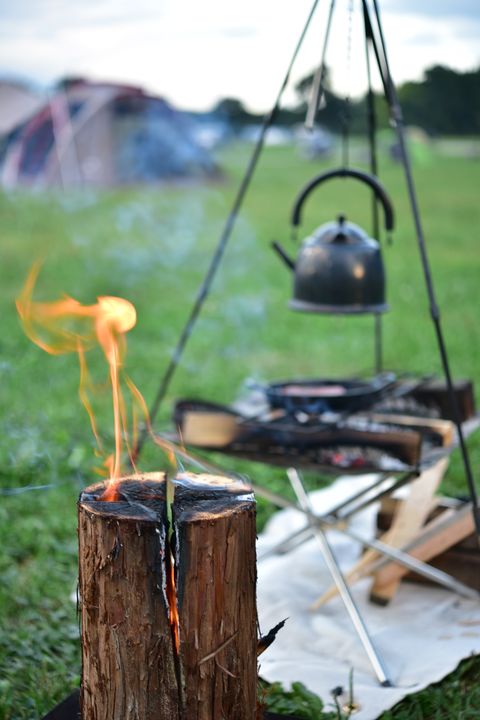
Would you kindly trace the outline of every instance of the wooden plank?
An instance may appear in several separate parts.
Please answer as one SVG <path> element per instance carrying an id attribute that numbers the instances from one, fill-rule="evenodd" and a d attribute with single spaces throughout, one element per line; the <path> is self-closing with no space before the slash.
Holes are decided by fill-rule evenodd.
<path id="1" fill-rule="evenodd" d="M 426 562 L 461 541 L 475 530 L 471 503 L 468 503 L 458 510 L 448 510 L 425 526 L 417 538 L 402 548 L 413 557 Z M 382 569 L 385 585 L 396 579 L 400 579 L 408 573 L 408 569 L 393 562 L 387 562 Z"/>
<path id="2" fill-rule="evenodd" d="M 379 510 L 377 516 L 377 530 L 385 532 L 390 529 L 394 514 L 396 513 L 396 509 L 404 499 L 390 495 L 382 498 Z M 464 505 L 464 501 L 457 498 L 442 495 L 436 498 L 436 503 L 428 520 L 432 519 L 448 509 L 458 509 Z"/>
<path id="3" fill-rule="evenodd" d="M 411 482 L 409 496 L 397 506 L 391 528 L 388 532 L 388 538 L 387 542 L 395 547 L 401 547 L 414 538 L 417 534 L 419 529 L 423 526 L 435 503 L 434 495 L 448 467 L 448 458 L 444 458 L 435 465 L 422 473 L 418 478 Z M 386 605 L 393 597 L 399 587 L 400 579 L 387 583 L 384 578 L 384 570 L 380 570 L 375 576 L 370 593 L 370 599 L 378 604 Z"/>
<path id="4" fill-rule="evenodd" d="M 191 412 L 187 411 L 184 415 L 181 429 L 183 442 L 188 445 L 215 447 L 223 447 L 229 444 L 235 440 L 239 433 L 239 426 L 238 419 L 235 415 L 228 413 L 205 411 L 195 411 Z"/>
<path id="5" fill-rule="evenodd" d="M 368 549 L 351 569 L 344 575 L 348 583 L 353 584 L 370 573 L 372 565 L 380 556 L 378 552 L 372 549 Z M 437 474 L 444 472 L 449 460 L 444 458 L 436 465 L 425 471 L 412 483 L 421 487 L 422 481 L 426 477 L 429 488 L 439 483 L 441 478 L 436 482 Z M 313 611 L 317 610 L 327 602 L 338 594 L 338 590 L 336 585 L 331 585 L 309 608 Z M 394 545 L 395 533 L 393 527 L 381 535 L 379 539 L 387 544 Z M 434 505 L 433 501 L 429 503 L 429 507 L 425 514 L 419 510 L 415 510 L 417 517 L 424 515 L 423 522 Z M 403 505 L 405 501 L 398 502 L 396 507 Z M 415 492 L 420 494 L 420 489 Z M 404 521 L 400 518 L 402 525 Z"/>
<path id="6" fill-rule="evenodd" d="M 207 406 L 203 410 L 200 406 L 196 408 L 176 410 L 175 420 L 180 429 L 183 442 L 197 447 L 214 448 L 221 448 L 227 452 L 262 455 L 268 455 L 272 445 L 279 445 L 283 454 L 290 452 L 297 454 L 317 449 L 340 446 L 374 448 L 384 452 L 411 466 L 417 466 L 421 456 L 422 440 L 421 433 L 409 428 L 368 422 L 364 419 L 334 427 L 326 423 L 310 426 L 302 426 L 295 422 L 274 424 L 267 421 L 245 418 L 230 412 L 212 409 Z"/>
<path id="7" fill-rule="evenodd" d="M 434 567 L 450 575 L 457 580 L 466 585 L 480 592 L 480 551 L 477 547 L 475 551 L 463 549 L 464 540 L 436 556 L 430 560 L 430 564 Z M 403 582 L 407 581 L 424 584 L 431 584 L 433 583 L 417 573 L 409 573 L 403 580 Z M 470 538 L 476 541 L 476 537 L 473 533 Z"/>
<path id="8" fill-rule="evenodd" d="M 447 446 L 451 445 L 455 436 L 455 428 L 454 423 L 449 420 L 443 419 L 439 419 L 425 418 L 413 416 L 390 414 L 385 414 L 373 413 L 368 416 L 372 421 L 384 424 L 389 424 L 408 427 L 412 429 L 423 430 L 430 430 L 439 435 L 442 439 L 442 445 Z"/>
<path id="9" fill-rule="evenodd" d="M 419 402 L 429 407 L 434 407 L 438 409 L 443 418 L 453 419 L 452 410 L 448 386 L 445 380 L 439 378 L 426 381 L 412 391 L 411 395 Z M 462 422 L 472 417 L 475 413 L 475 404 L 473 386 L 472 381 L 467 379 L 454 381 L 454 393 L 456 397 L 458 409 L 460 413 L 460 418 Z"/>

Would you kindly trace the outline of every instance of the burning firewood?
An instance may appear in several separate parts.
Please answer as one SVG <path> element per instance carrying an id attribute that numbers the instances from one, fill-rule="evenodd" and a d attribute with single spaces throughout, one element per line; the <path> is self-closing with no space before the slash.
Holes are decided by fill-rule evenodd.
<path id="1" fill-rule="evenodd" d="M 256 716 L 257 645 L 256 614 L 255 502 L 250 488 L 244 483 L 217 476 L 175 472 L 173 479 L 162 473 L 122 477 L 122 462 L 127 455 L 134 466 L 137 430 L 141 417 L 153 438 L 167 452 L 170 463 L 175 464 L 176 448 L 152 434 L 146 404 L 137 388 L 123 370 L 127 333 L 136 323 L 135 307 L 123 298 L 100 296 L 95 304 L 85 305 L 68 296 L 46 304 L 32 301 L 39 268 L 34 266 L 16 303 L 27 335 L 44 350 L 53 354 L 77 352 L 80 366 L 80 394 L 110 480 L 89 487 L 81 494 L 78 505 L 82 654 L 81 720 L 172 720 L 253 720 Z M 114 452 L 106 453 L 98 431 L 88 391 L 91 387 L 85 354 L 95 345 L 100 345 L 108 365 L 112 396 Z"/>
<path id="2" fill-rule="evenodd" d="M 221 477 L 178 473 L 174 479 L 175 495 L 172 506 L 172 528 L 168 527 L 165 474 L 160 473 L 122 478 L 115 489 L 115 499 L 110 502 L 104 500 L 105 483 L 90 486 L 81 494 L 79 502 L 79 546 L 82 647 L 82 677 L 81 698 L 82 720 L 137 717 L 143 720 L 194 720 L 254 720 L 256 715 L 257 649 L 255 587 L 255 505 L 250 489 L 244 484 Z"/>

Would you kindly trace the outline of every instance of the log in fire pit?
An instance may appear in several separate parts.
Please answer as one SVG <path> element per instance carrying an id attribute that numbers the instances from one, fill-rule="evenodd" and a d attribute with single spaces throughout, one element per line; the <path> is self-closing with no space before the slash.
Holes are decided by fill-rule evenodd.
<path id="1" fill-rule="evenodd" d="M 176 402 L 172 421 L 179 432 L 177 437 L 190 446 L 214 450 L 247 459 L 285 467 L 296 466 L 324 473 L 416 472 L 436 461 L 439 453 L 454 442 L 454 427 L 445 410 L 447 390 L 445 383 L 405 379 L 392 384 L 391 379 L 385 376 L 381 382 L 366 384 L 359 380 L 349 382 L 353 391 L 353 405 L 350 409 L 345 381 L 302 381 L 275 383 L 232 407 L 198 399 L 181 399 Z M 454 386 L 455 396 L 461 411 L 461 420 L 466 424 L 475 418 L 473 387 L 471 381 L 458 381 Z M 322 403 L 343 400 L 336 412 L 320 411 L 311 388 L 322 387 Z M 356 410 L 357 390 L 362 400 L 372 402 L 367 409 Z M 325 388 L 333 388 L 334 396 L 325 397 Z M 271 388 L 275 391 L 272 401 Z"/>

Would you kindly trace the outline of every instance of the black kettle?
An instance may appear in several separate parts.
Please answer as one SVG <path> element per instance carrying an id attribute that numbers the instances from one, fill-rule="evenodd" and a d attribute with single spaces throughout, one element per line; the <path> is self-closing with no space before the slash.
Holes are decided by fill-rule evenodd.
<path id="1" fill-rule="evenodd" d="M 385 276 L 382 256 L 379 243 L 358 226 L 347 221 L 344 215 L 339 215 L 336 221 L 325 224 L 316 229 L 312 235 L 303 241 L 295 263 L 278 242 L 272 242 L 273 247 L 285 262 L 294 272 L 294 284 L 293 297 L 288 306 L 295 310 L 308 312 L 344 314 L 381 313 L 389 309 L 385 299 Z M 370 186 L 383 207 L 386 231 L 392 231 L 394 224 L 393 206 L 385 190 L 376 177 L 359 170 L 342 168 L 326 172 L 316 177 L 305 186 L 296 199 L 292 213 L 292 226 L 295 232 L 301 221 L 301 213 L 305 200 L 312 190 L 322 183 L 334 178 L 354 178 Z"/>

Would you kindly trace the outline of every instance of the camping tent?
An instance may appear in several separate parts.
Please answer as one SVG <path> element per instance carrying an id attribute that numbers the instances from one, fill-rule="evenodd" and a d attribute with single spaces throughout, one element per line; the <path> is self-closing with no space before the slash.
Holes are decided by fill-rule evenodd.
<path id="1" fill-rule="evenodd" d="M 36 93 L 21 83 L 4 80 L 0 80 L 0 136 L 10 133 L 15 127 L 24 122 L 39 109 L 43 102 L 41 97 Z"/>
<path id="2" fill-rule="evenodd" d="M 25 123 L 11 132 L 4 145 L 1 179 L 4 186 L 66 187 L 88 185 L 102 187 L 196 176 L 207 176 L 216 174 L 216 167 L 208 152 L 196 143 L 186 118 L 163 99 L 146 94 L 139 88 L 114 84 L 88 82 L 84 80 L 71 80 L 64 82 L 55 94 Z"/>

